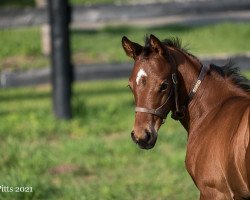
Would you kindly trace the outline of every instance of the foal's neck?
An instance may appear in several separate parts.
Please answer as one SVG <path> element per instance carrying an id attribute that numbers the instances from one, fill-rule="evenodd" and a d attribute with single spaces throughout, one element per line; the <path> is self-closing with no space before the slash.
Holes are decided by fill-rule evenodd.
<path id="1" fill-rule="evenodd" d="M 228 80 L 223 79 L 219 74 L 213 71 L 209 71 L 203 80 L 201 84 L 193 98 L 188 104 L 187 111 L 185 118 L 180 121 L 184 127 L 188 132 L 192 131 L 192 127 L 197 127 L 203 120 L 211 111 L 216 112 L 216 108 L 219 112 L 220 105 L 229 98 L 237 94 L 237 89 L 233 87 L 230 87 L 230 84 L 228 84 Z M 201 70 L 202 65 L 198 59 L 179 50 L 175 50 L 174 54 L 176 58 L 180 61 L 178 64 L 178 71 L 181 75 L 180 82 L 180 94 L 184 94 L 184 96 L 180 96 L 182 106 L 188 98 L 188 95 L 197 80 L 199 74 Z"/>

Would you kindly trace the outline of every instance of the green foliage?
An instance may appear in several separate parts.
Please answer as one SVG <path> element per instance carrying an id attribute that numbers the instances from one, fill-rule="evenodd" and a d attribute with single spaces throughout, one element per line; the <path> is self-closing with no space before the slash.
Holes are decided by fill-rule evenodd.
<path id="1" fill-rule="evenodd" d="M 133 98 L 127 86 L 127 80 L 119 81 L 101 81 L 74 85 L 73 110 L 75 118 L 70 121 L 56 121 L 51 113 L 50 90 L 47 86 L 1 90 L 0 96 L 1 102 L 0 107 L 1 119 L 0 130 L 1 142 L 0 149 L 2 157 L 0 161 L 1 169 L 0 174 L 1 184 L 7 186 L 33 186 L 33 193 L 8 193 L 0 192 L 0 199 L 92 199 L 134 199 L 139 200 L 146 199 L 191 199 L 197 197 L 197 192 L 184 167 L 186 135 L 184 130 L 178 124 L 168 121 L 161 131 L 157 145 L 152 151 L 142 151 L 130 140 L 130 132 L 132 127 L 134 114 L 133 107 Z M 62 171 L 58 170 L 61 166 Z"/>
<path id="2" fill-rule="evenodd" d="M 51 89 L 47 86 L 9 89 L 2 89 L 0 95 L 0 113 L 1 117 L 0 130 L 0 149 L 1 155 L 0 164 L 1 168 L 0 175 L 1 185 L 10 187 L 21 186 L 28 186 L 33 188 L 33 193 L 14 193 L 0 192 L 0 199 L 8 200 L 19 199 L 44 199 L 48 200 L 69 199 L 76 199 L 97 200 L 102 199 L 141 200 L 170 199 L 174 200 L 187 199 L 198 199 L 198 191 L 185 169 L 184 164 L 187 135 L 179 123 L 169 119 L 160 131 L 158 141 L 154 149 L 147 151 L 139 149 L 130 138 L 130 132 L 132 128 L 134 117 L 134 108 L 132 94 L 126 86 L 127 80 L 115 80 L 83 83 L 74 85 L 73 100 L 72 102 L 74 117 L 71 121 L 59 121 L 54 118 L 51 112 Z M 250 77 L 249 71 L 246 74 Z"/>
<path id="3" fill-rule="evenodd" d="M 1 36 L 0 45 L 4 48 L 1 48 L 0 53 L 0 58 L 4 58 L 10 56 L 19 55 L 32 56 L 30 55 L 35 56 L 41 53 L 40 35 L 39 32 L 38 28 L 23 28 L 19 29 L 4 29 L 0 31 L 0 38 Z"/>
<path id="4" fill-rule="evenodd" d="M 245 71 L 244 73 L 246 77 L 250 78 L 250 71 Z"/>
<path id="5" fill-rule="evenodd" d="M 113 62 L 122 62 L 130 60 L 125 55 L 121 46 L 121 40 L 122 36 L 126 35 L 132 40 L 142 44 L 145 34 L 153 33 L 161 39 L 176 36 L 180 37 L 182 39 L 184 46 L 189 43 L 190 52 L 197 56 L 205 54 L 216 55 L 226 53 L 243 53 L 250 50 L 250 46 L 248 45 L 250 42 L 250 28 L 249 23 L 223 23 L 223 24 L 200 26 L 179 26 L 175 25 L 169 26 L 164 26 L 156 28 L 115 27 L 109 27 L 99 30 L 84 30 L 72 30 L 72 40 L 73 60 L 75 64 Z M 25 29 L 9 29 L 0 31 L 0 46 L 2 47 L 0 50 L 0 68 L 21 69 L 48 66 L 48 61 L 46 57 L 42 56 L 41 52 L 40 35 L 39 28 L 27 28 Z"/>
<path id="6" fill-rule="evenodd" d="M 146 34 L 154 34 L 163 40 L 163 39 L 171 37 L 179 37 L 182 39 L 184 47 L 187 43 L 190 50 L 194 55 L 211 54 L 213 55 L 223 53 L 242 53 L 250 50 L 249 44 L 250 40 L 248 36 L 250 33 L 250 26 L 246 23 L 225 23 L 221 24 L 204 26 L 197 26 L 193 27 L 189 26 L 177 26 L 179 25 L 164 26 L 156 28 L 144 28 L 126 27 L 108 28 L 98 31 L 73 31 L 72 40 L 73 52 L 82 52 L 84 54 L 99 60 L 118 62 L 129 60 L 124 55 L 123 49 L 121 47 L 121 38 L 125 35 L 133 41 L 143 44 L 143 39 Z M 237 33 L 233 30 L 237 30 Z"/>

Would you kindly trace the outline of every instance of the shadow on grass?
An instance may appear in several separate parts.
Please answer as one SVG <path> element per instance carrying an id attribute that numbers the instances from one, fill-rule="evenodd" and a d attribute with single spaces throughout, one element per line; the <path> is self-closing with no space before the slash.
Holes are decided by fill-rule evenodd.
<path id="1" fill-rule="evenodd" d="M 88 89 L 80 89 L 73 93 L 73 96 L 76 96 L 84 98 L 85 97 L 99 96 L 106 95 L 117 95 L 127 93 L 129 93 L 129 88 L 125 86 L 124 87 L 118 88 L 116 88 L 108 87 L 104 89 L 102 88 L 98 89 L 94 89 L 94 91 L 92 88 Z M 131 94 L 132 96 L 132 93 Z"/>
<path id="2" fill-rule="evenodd" d="M 21 101 L 31 99 L 36 100 L 48 98 L 52 95 L 51 94 L 50 92 L 36 92 L 31 91 L 27 92 L 19 93 L 14 93 L 6 95 L 0 95 L 1 102 L 5 102 L 4 101 L 8 102 L 12 101 L 16 101 L 20 100 Z"/>
<path id="3" fill-rule="evenodd" d="M 48 91 L 49 92 L 44 91 L 40 92 L 34 91 L 36 90 L 35 87 L 33 91 L 33 88 L 26 92 L 18 92 L 9 94 L 3 93 L 0 96 L 0 101 L 1 103 L 13 101 L 19 101 L 26 100 L 30 99 L 35 100 L 50 98 L 52 98 L 52 93 Z M 116 95 L 123 94 L 129 92 L 129 90 L 126 86 L 119 88 L 114 88 L 110 86 L 108 86 L 104 88 L 96 88 L 98 89 L 88 88 L 78 89 L 75 91 L 73 91 L 73 96 L 71 97 L 77 96 L 81 96 L 82 98 L 87 97 L 103 95 L 109 95 L 118 94 Z"/>
<path id="4" fill-rule="evenodd" d="M 0 110 L 0 117 L 4 115 L 6 117 L 8 115 L 12 115 L 14 113 L 16 115 L 23 116 L 21 115 L 26 115 L 30 113 L 36 113 L 40 110 L 42 109 L 30 108 L 22 108 L 17 110 L 12 110 L 4 111 Z"/>

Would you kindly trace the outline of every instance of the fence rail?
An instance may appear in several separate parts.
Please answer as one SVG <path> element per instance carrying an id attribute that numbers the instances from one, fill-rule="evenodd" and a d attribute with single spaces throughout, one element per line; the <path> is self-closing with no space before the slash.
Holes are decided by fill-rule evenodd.
<path id="1" fill-rule="evenodd" d="M 76 81 L 104 80 L 105 79 L 128 78 L 131 72 L 132 68 L 132 63 L 121 63 L 119 64 L 93 64 L 81 66 L 76 66 L 75 69 L 74 77 Z M 23 86 L 29 86 L 50 83 L 51 77 L 50 68 L 43 68 L 45 69 L 34 70 L 30 70 L 26 72 L 6 73 L 2 73 L 0 77 L 0 88 Z M 231 56 L 230 59 L 242 70 L 250 70 L 250 55 L 240 55 L 236 56 Z M 219 65 L 223 65 L 229 61 L 229 58 L 223 57 L 209 57 L 207 58 L 201 58 L 203 64 L 208 65 L 211 63 L 214 63 Z"/>
<path id="2" fill-rule="evenodd" d="M 86 6 L 73 6 L 72 11 L 72 19 L 74 24 L 80 24 L 84 27 L 88 27 L 95 23 L 99 24 L 108 23 L 129 23 L 137 20 L 151 18 L 165 18 L 175 16 L 183 16 L 184 18 L 188 15 L 194 16 L 211 15 L 216 15 L 216 13 L 232 13 L 242 11 L 246 13 L 250 10 L 250 0 L 241 0 L 237 1 L 233 0 L 226 0 L 218 1 L 212 0 L 214 1 L 205 1 L 183 2 L 156 3 L 152 4 L 124 5 L 116 5 L 110 4 L 106 5 Z M 47 9 L 41 8 L 27 8 L 23 9 L 19 8 L 2 8 L 0 11 L 0 28 L 4 28 L 28 26 L 34 26 L 44 24 L 48 22 L 48 13 Z M 245 19 L 249 21 L 250 16 L 246 14 Z"/>

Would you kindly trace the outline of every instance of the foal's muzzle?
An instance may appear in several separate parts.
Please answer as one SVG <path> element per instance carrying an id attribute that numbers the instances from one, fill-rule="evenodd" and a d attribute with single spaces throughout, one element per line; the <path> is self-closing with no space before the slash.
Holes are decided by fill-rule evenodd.
<path id="1" fill-rule="evenodd" d="M 143 149 L 150 149 L 154 147 L 157 140 L 157 133 L 148 131 L 149 130 L 145 130 L 143 137 L 139 138 L 135 136 L 135 132 L 133 130 L 131 133 L 131 137 L 133 141 L 137 144 L 138 144 L 139 147 Z"/>

